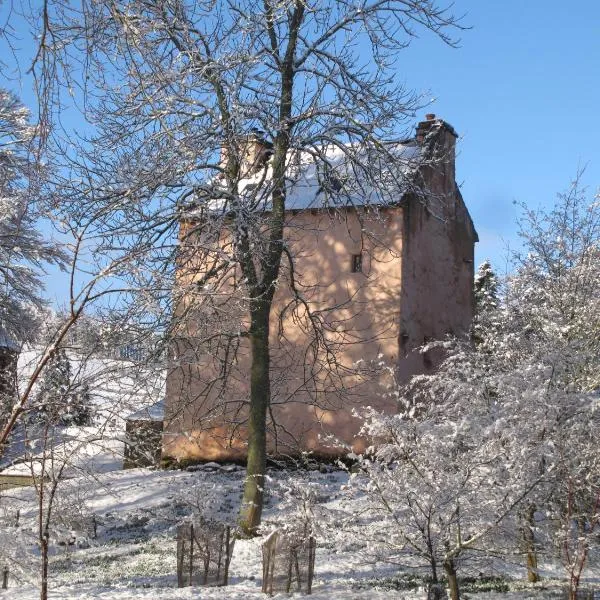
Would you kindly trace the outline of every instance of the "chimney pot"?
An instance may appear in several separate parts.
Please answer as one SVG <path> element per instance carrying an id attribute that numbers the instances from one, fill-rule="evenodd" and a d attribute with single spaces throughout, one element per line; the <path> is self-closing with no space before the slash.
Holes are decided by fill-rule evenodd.
<path id="1" fill-rule="evenodd" d="M 242 140 L 242 169 L 246 172 L 244 176 L 247 176 L 258 171 L 265 166 L 272 153 L 273 145 L 264 138 L 265 132 L 257 128 L 253 128 L 250 134 L 246 135 Z"/>
<path id="2" fill-rule="evenodd" d="M 431 121 L 435 120 L 436 116 L 434 113 L 429 113 L 425 115 L 425 117 L 427 121 Z"/>

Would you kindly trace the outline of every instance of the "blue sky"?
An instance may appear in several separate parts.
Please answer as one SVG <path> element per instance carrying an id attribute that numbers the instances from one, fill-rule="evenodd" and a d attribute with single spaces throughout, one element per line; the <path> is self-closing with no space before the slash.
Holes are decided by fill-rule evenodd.
<path id="1" fill-rule="evenodd" d="M 456 176 L 480 236 L 476 254 L 477 263 L 489 257 L 501 274 L 506 268 L 506 246 L 518 247 L 515 222 L 518 212 L 514 202 L 524 202 L 533 207 L 552 204 L 557 192 L 566 189 L 580 166 L 587 166 L 583 181 L 590 187 L 590 196 L 600 184 L 600 158 L 597 147 L 600 134 L 598 107 L 600 96 L 600 3 L 595 0 L 579 0 L 576 4 L 552 0 L 456 0 L 453 11 L 465 15 L 463 23 L 471 28 L 461 33 L 460 47 L 453 50 L 429 34 L 425 34 L 397 57 L 397 71 L 408 87 L 423 92 L 435 102 L 422 113 L 433 112 L 453 125 L 460 135 Z M 62 284 L 58 278 L 50 278 L 47 294 L 54 299 L 61 297 Z M 33 102 L 33 97 L 26 81 L 21 88 L 14 81 L 9 85 L 27 102 Z M 9 4 L 5 1 L 0 8 L 5 13 Z"/>
<path id="2" fill-rule="evenodd" d="M 455 0 L 455 14 L 467 13 L 463 23 L 473 28 L 461 34 L 461 47 L 452 51 L 433 39 L 419 39 L 401 58 L 398 67 L 406 70 L 406 82 L 418 89 L 429 88 L 436 99 L 430 110 L 450 122 L 461 136 L 457 164 L 457 179 L 480 236 L 476 254 L 478 262 L 489 256 L 501 273 L 505 268 L 505 246 L 518 246 L 515 222 L 518 212 L 513 202 L 524 202 L 533 207 L 551 204 L 559 191 L 567 187 L 580 166 L 587 166 L 583 179 L 592 194 L 600 184 L 600 156 L 597 149 L 600 136 L 600 3 L 593 0 L 580 0 L 576 3 L 535 0 Z"/>

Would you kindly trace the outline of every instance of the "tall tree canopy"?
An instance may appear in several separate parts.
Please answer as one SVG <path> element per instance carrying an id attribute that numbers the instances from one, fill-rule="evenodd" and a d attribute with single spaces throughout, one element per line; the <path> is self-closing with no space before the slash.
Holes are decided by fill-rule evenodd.
<path id="1" fill-rule="evenodd" d="M 144 0 L 83 2 L 73 5 L 57 0 L 44 2 L 40 49 L 34 65 L 44 100 L 60 97 L 65 84 L 83 102 L 88 120 L 96 127 L 95 135 L 70 154 L 71 165 L 79 174 L 64 181 L 62 196 L 70 199 L 71 217 L 84 224 L 90 215 L 103 215 L 92 229 L 104 239 L 104 251 L 123 255 L 123 271 L 143 285 L 147 299 L 152 291 L 170 297 L 169 284 L 159 279 L 166 271 L 163 261 L 174 263 L 174 239 L 182 208 L 202 210 L 211 233 L 203 238 L 201 251 L 215 262 L 194 284 L 194 293 L 202 295 L 227 274 L 239 270 L 251 363 L 247 421 L 248 437 L 248 473 L 241 520 L 246 529 L 254 531 L 261 517 L 266 452 L 266 426 L 271 395 L 269 334 L 272 300 L 279 281 L 282 258 L 293 266 L 284 235 L 286 196 L 299 174 L 300 150 L 314 162 L 323 189 L 343 190 L 337 202 L 348 204 L 355 197 L 375 194 L 380 202 L 395 201 L 406 184 L 405 169 L 394 153 L 395 144 L 405 135 L 405 122 L 422 104 L 422 99 L 404 86 L 397 70 L 397 53 L 426 29 L 451 45 L 459 23 L 452 13 L 431 1 L 381 0 L 342 0 L 330 2 L 236 0 L 232 2 L 175 0 L 160 2 Z M 240 185 L 256 164 L 248 164 L 247 141 L 252 130 L 259 130 L 270 148 L 270 173 L 250 186 Z M 342 166 L 332 163 L 330 150 L 336 148 L 344 157 Z M 54 108 L 47 102 L 40 113 L 50 118 Z M 220 242 L 225 234 L 232 240 L 226 252 Z M 318 317 L 310 322 L 320 327 Z"/>
<path id="2" fill-rule="evenodd" d="M 37 220 L 39 216 L 38 206 L 40 189 L 40 166 L 33 153 L 36 130 L 29 122 L 29 112 L 11 92 L 0 88 L 0 324 L 12 335 L 21 341 L 31 335 L 36 319 L 36 310 L 45 304 L 41 297 L 43 271 L 45 264 L 61 264 L 64 256 L 56 244 L 46 240 L 39 231 Z"/>

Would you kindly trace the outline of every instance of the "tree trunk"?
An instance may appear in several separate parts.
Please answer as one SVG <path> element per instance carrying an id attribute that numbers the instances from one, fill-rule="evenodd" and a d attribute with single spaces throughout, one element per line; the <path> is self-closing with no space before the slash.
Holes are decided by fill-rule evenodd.
<path id="1" fill-rule="evenodd" d="M 41 577 L 40 596 L 40 600 L 47 600 L 48 596 L 48 537 L 47 533 L 43 535 L 40 541 L 41 553 Z"/>
<path id="2" fill-rule="evenodd" d="M 261 519 L 264 495 L 264 479 L 266 467 L 266 425 L 267 411 L 270 403 L 269 344 L 269 323 L 270 303 L 262 302 L 257 306 L 251 306 L 251 327 L 250 332 L 251 356 L 250 409 L 248 425 L 248 443 L 247 472 L 239 521 L 242 528 L 247 535 L 254 535 Z"/>
<path id="3" fill-rule="evenodd" d="M 445 591 L 438 579 L 437 570 L 437 566 L 430 537 L 428 537 L 428 544 L 429 556 L 432 580 L 428 586 L 427 596 L 427 600 L 443 600 L 446 596 Z"/>
<path id="4" fill-rule="evenodd" d="M 526 509 L 525 513 L 522 518 L 522 535 L 527 564 L 527 578 L 529 582 L 534 583 L 539 581 L 538 565 L 534 534 L 534 526 L 535 504 L 529 504 Z"/>
<path id="5" fill-rule="evenodd" d="M 448 579 L 451 600 L 460 600 L 459 586 L 458 585 L 457 575 L 453 559 L 448 559 L 444 561 L 443 566 Z"/>
<path id="6" fill-rule="evenodd" d="M 439 582 L 437 572 L 437 566 L 435 558 L 433 557 L 433 553 L 430 549 L 430 563 L 432 579 L 432 583 L 436 585 L 440 583 Z"/>
<path id="7" fill-rule="evenodd" d="M 590 592 L 589 596 L 584 592 L 579 594 L 579 582 L 574 585 L 570 582 L 568 593 L 568 600 L 582 600 L 582 595 L 586 599 L 593 600 L 593 592 Z"/>
<path id="8" fill-rule="evenodd" d="M 431 582 L 428 587 L 427 600 L 445 600 L 447 597 L 443 584 Z"/>

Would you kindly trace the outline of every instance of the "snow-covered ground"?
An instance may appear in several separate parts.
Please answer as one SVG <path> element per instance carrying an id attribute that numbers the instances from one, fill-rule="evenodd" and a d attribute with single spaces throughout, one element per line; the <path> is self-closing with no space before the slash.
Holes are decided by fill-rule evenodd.
<path id="1" fill-rule="evenodd" d="M 236 600 L 265 598 L 261 591 L 261 538 L 236 541 L 230 571 L 230 585 L 224 588 L 177 588 L 175 527 L 188 516 L 199 513 L 233 522 L 239 504 L 244 471 L 238 466 L 210 464 L 192 471 L 155 471 L 144 469 L 117 471 L 64 481 L 60 486 L 56 506 L 56 524 L 51 534 L 50 597 L 58 599 L 100 599 L 121 600 L 202 598 L 208 600 Z M 290 518 L 298 506 L 296 500 L 310 491 L 316 502 L 314 514 L 319 528 L 313 596 L 316 600 L 343 600 L 424 599 L 426 593 L 415 584 L 414 575 L 394 566 L 375 561 L 370 555 L 367 539 L 347 536 L 344 526 L 354 507 L 346 505 L 343 489 L 347 476 L 342 472 L 315 471 L 271 471 L 265 514 L 265 533 Z M 36 509 L 35 491 L 31 488 L 5 491 L 0 499 L 0 516 L 3 522 L 0 550 L 3 565 L 11 558 L 10 589 L 0 592 L 0 598 L 27 600 L 38 598 L 37 577 L 39 554 L 35 541 Z M 465 597 L 492 600 L 560 597 L 560 581 L 553 580 L 535 588 L 515 579 L 507 591 L 479 593 L 466 591 Z M 523 576 L 518 569 L 503 565 L 494 574 L 509 579 Z M 562 577 L 560 570 L 545 569 L 544 575 Z M 60 545 L 72 535 L 77 540 L 73 546 Z M 18 526 L 15 526 L 17 508 L 19 512 Z M 93 537 L 93 516 L 97 531 Z"/>
<path id="2" fill-rule="evenodd" d="M 0 465 L 3 474 L 38 474 L 40 456 L 49 458 L 59 467 L 65 465 L 54 508 L 54 524 L 51 532 L 50 597 L 58 599 L 161 599 L 200 598 L 208 600 L 262 599 L 262 538 L 236 541 L 230 572 L 230 584 L 225 588 L 177 588 L 175 531 L 178 523 L 198 514 L 234 523 L 240 502 L 244 470 L 234 465 L 207 465 L 186 471 L 159 471 L 144 469 L 121 471 L 125 429 L 124 416 L 154 404 L 164 393 L 164 372 L 159 368 L 151 370 L 123 361 L 93 359 L 87 360 L 71 355 L 73 375 L 89 384 L 96 415 L 93 427 L 63 427 L 48 453 L 47 448 L 37 449 L 29 432 L 29 460 L 23 461 L 26 438 L 17 432 Z M 353 525 L 353 516 L 362 511 L 361 501 L 344 493 L 347 473 L 327 471 L 271 471 L 269 479 L 264 522 L 264 536 L 282 523 L 288 523 L 304 498 L 313 497 L 318 540 L 313 598 L 335 600 L 424 599 L 423 570 L 409 570 L 406 557 L 400 557 L 401 566 L 383 563 L 373 554 L 369 538 Z M 0 569 L 9 564 L 11 575 L 9 589 L 0 593 L 0 598 L 27 600 L 38 599 L 39 554 L 36 529 L 37 503 L 34 488 L 3 490 L 0 496 Z M 460 564 L 461 575 L 493 578 L 485 593 L 465 584 L 463 597 L 481 600 L 561 598 L 565 575 L 552 557 L 546 556 L 542 565 L 543 583 L 534 587 L 525 583 L 521 557 L 506 557 Z M 33 352 L 21 357 L 23 374 L 35 363 L 36 356 Z M 591 578 L 584 585 L 600 586 L 600 579 Z M 596 576 L 596 569 L 586 569 L 586 577 Z"/>

